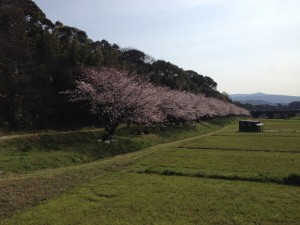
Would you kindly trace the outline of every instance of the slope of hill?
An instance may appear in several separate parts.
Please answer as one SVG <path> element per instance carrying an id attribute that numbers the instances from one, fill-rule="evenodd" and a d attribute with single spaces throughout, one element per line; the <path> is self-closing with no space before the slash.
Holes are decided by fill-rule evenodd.
<path id="1" fill-rule="evenodd" d="M 230 95 L 230 99 L 231 97 L 232 101 L 236 101 L 240 102 L 244 104 L 247 103 L 255 105 L 270 104 L 268 105 L 285 104 L 289 104 L 290 102 L 299 101 L 300 101 L 300 96 L 293 96 L 281 95 L 277 95 L 261 93 L 255 93 L 253 94 L 234 94 Z"/>

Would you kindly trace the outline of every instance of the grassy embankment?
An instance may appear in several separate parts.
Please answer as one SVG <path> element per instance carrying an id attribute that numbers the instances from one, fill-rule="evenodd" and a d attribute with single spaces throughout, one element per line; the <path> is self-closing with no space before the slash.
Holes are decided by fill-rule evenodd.
<path id="1" fill-rule="evenodd" d="M 14 139 L 9 136 L 0 136 L 0 170 L 2 174 L 17 173 L 23 173 L 41 169 L 61 167 L 88 162 L 115 155 L 134 151 L 154 145 L 181 139 L 206 133 L 220 128 L 220 127 L 233 121 L 234 119 L 226 118 L 228 119 L 215 119 L 207 123 L 203 122 L 201 123 L 189 124 L 179 127 L 175 125 L 164 128 L 164 131 L 159 131 L 159 126 L 153 126 L 148 128 L 150 135 L 136 135 L 136 131 L 140 128 L 135 126 L 129 127 L 124 126 L 117 130 L 116 135 L 117 137 L 115 142 L 109 144 L 96 141 L 103 135 L 103 130 L 91 130 L 68 132 L 56 132 L 33 134 L 13 135 Z"/>
<path id="2" fill-rule="evenodd" d="M 292 119 L 288 120 L 265 120 L 265 133 L 237 133 L 237 125 L 228 126 L 223 129 L 206 134 L 202 134 L 217 128 L 209 128 L 207 123 L 200 125 L 196 129 L 200 136 L 154 146 L 141 151 L 117 156 L 89 163 L 67 167 L 29 172 L 0 180 L 0 189 L 7 190 L 0 198 L 10 203 L 10 207 L 0 206 L 7 212 L 1 216 L 6 218 L 13 213 L 12 217 L 3 220 L 0 224 L 135 224 L 294 224 L 300 224 L 300 194 L 299 183 L 300 163 L 300 119 Z M 17 192 L 20 187 L 25 187 L 26 191 L 22 194 L 33 201 L 22 202 L 22 196 Z M 194 131 L 183 134 L 178 133 L 179 137 L 194 136 Z M 22 208 L 14 207 L 14 199 L 24 204 Z M 38 186 L 41 182 L 44 191 L 36 188 L 30 189 L 33 184 Z M 14 189 L 15 199 L 8 192 Z M 144 136 L 136 139 L 155 138 Z M 16 213 L 17 209 L 24 209 Z M 161 141 L 161 135 L 157 140 Z"/>

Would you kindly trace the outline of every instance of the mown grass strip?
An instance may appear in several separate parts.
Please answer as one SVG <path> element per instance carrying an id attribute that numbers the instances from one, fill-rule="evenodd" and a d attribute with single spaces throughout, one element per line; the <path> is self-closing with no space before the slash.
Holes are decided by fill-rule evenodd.
<path id="1" fill-rule="evenodd" d="M 191 173 L 186 173 L 178 171 L 166 169 L 161 171 L 153 169 L 148 168 L 140 171 L 137 173 L 152 174 L 160 175 L 165 176 L 175 176 L 194 177 L 212 179 L 228 180 L 233 181 L 247 181 L 265 183 L 271 183 L 287 185 L 296 186 L 300 186 L 300 175 L 298 174 L 291 174 L 285 177 L 280 178 L 280 177 L 271 176 L 249 177 L 244 177 L 237 175 L 229 175 L 211 174 L 207 174 L 203 172 Z"/>
<path id="2" fill-rule="evenodd" d="M 242 148 L 244 149 L 263 150 L 284 151 L 282 150 L 289 151 L 300 151 L 300 138 L 296 137 L 277 137 L 267 136 L 263 138 L 258 138 L 258 136 L 254 136 L 250 135 L 246 138 L 241 138 L 237 135 L 238 136 L 228 136 L 230 137 L 222 136 L 213 136 L 207 137 L 201 140 L 202 141 L 197 140 L 184 144 L 184 143 L 179 146 L 182 147 L 192 147 L 211 148 L 238 149 Z"/>
<path id="3" fill-rule="evenodd" d="M 199 150 L 213 150 L 220 151 L 239 151 L 256 152 L 264 152 L 281 153 L 289 153 L 296 154 L 300 153 L 300 151 L 296 150 L 280 150 L 256 149 L 237 148 L 232 147 L 228 148 L 216 147 L 184 147 L 180 146 L 177 148 L 182 149 Z"/>
<path id="4" fill-rule="evenodd" d="M 267 133 L 266 132 L 262 134 L 260 133 L 239 133 L 241 132 L 231 133 L 227 132 L 225 133 L 213 135 L 211 136 L 220 137 L 229 137 L 233 136 L 234 137 L 239 136 L 241 138 L 248 138 L 250 136 L 261 138 L 270 137 L 300 137 L 300 133 L 292 133 L 288 135 L 283 133 L 284 134 Z"/>

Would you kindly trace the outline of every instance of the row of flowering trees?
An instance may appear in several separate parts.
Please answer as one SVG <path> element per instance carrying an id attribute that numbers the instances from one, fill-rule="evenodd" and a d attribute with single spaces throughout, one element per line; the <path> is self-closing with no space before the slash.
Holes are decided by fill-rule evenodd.
<path id="1" fill-rule="evenodd" d="M 76 81 L 76 89 L 65 92 L 69 95 L 71 101 L 76 102 L 81 101 L 85 101 L 89 103 L 92 113 L 98 115 L 103 122 L 106 131 L 108 135 L 113 135 L 119 124 L 126 122 L 133 122 L 147 124 L 169 121 L 189 121 L 198 120 L 204 117 L 211 117 L 233 115 L 247 115 L 248 111 L 233 104 L 213 98 L 209 98 L 199 94 L 194 94 L 189 92 L 174 90 L 164 87 L 156 86 L 147 81 L 140 76 L 128 72 L 124 70 L 120 70 L 113 68 L 83 68 L 83 76 L 80 80 Z"/>

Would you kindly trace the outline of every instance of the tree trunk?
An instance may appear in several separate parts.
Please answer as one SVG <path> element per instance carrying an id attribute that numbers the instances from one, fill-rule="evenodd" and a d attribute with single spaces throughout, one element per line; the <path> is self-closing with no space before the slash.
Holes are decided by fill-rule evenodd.
<path id="1" fill-rule="evenodd" d="M 119 123 L 114 122 L 112 123 L 104 123 L 105 125 L 104 124 L 105 128 L 105 133 L 102 137 L 102 141 L 104 142 L 105 141 L 109 141 L 113 139 L 114 139 L 114 134 L 116 129 L 119 125 Z"/>

